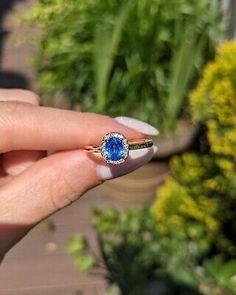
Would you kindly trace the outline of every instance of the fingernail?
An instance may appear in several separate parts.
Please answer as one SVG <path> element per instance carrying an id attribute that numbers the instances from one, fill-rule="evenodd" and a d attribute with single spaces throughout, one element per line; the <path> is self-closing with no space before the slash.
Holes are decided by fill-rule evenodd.
<path id="1" fill-rule="evenodd" d="M 138 150 L 134 150 L 130 151 L 129 156 L 125 163 L 115 166 L 110 165 L 106 164 L 97 166 L 97 172 L 98 178 L 102 180 L 106 180 L 121 176 L 129 173 L 139 168 L 151 160 L 153 156 L 157 151 L 158 149 L 155 145 L 150 148 Z"/>
<path id="2" fill-rule="evenodd" d="M 113 118 L 121 124 L 132 129 L 137 131 L 146 135 L 155 136 L 156 136 L 160 133 L 159 132 L 156 128 L 151 125 L 139 120 L 133 118 L 122 116 L 123 117 L 119 117 Z"/>

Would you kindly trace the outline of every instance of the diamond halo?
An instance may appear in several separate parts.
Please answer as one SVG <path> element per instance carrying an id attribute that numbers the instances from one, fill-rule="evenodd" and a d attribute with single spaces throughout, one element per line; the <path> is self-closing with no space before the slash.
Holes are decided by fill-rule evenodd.
<path id="1" fill-rule="evenodd" d="M 129 146 L 128 142 L 126 138 L 123 134 L 116 132 L 110 132 L 103 137 L 101 147 L 101 153 L 104 159 L 108 164 L 117 165 L 124 163 L 128 157 L 129 153 Z"/>

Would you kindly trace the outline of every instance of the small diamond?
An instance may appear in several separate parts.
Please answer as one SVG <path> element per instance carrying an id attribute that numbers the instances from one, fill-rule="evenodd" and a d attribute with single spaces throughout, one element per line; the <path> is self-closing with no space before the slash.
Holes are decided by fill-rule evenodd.
<path id="1" fill-rule="evenodd" d="M 122 134 L 114 132 L 110 132 L 112 133 L 109 133 L 103 138 L 101 151 L 102 155 L 107 163 L 116 165 L 125 162 L 125 161 L 128 156 L 128 144 L 127 140 Z"/>

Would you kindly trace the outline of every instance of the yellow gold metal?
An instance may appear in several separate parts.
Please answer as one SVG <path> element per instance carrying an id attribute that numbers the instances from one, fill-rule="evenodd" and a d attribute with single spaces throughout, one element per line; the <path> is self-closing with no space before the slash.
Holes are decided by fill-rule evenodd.
<path id="1" fill-rule="evenodd" d="M 136 150 L 141 149 L 148 148 L 153 146 L 153 141 L 152 139 L 148 139 L 144 138 L 146 139 L 141 139 L 133 141 L 130 141 L 128 142 L 129 150 Z M 96 154 L 101 153 L 101 146 L 95 145 L 90 145 L 85 147 L 85 150 L 90 153 L 94 153 Z"/>

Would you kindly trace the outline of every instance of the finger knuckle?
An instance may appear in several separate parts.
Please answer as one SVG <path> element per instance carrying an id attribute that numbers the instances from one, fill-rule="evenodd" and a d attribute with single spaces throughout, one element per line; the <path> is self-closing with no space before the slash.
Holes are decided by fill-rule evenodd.
<path id="1" fill-rule="evenodd" d="M 78 150 L 75 157 L 67 162 L 67 166 L 64 162 L 58 163 L 52 168 L 51 175 L 54 175 L 54 179 L 50 181 L 50 198 L 52 206 L 54 211 L 58 210 L 68 205 L 69 205 L 77 199 L 91 187 L 95 186 L 95 181 L 91 171 L 95 168 L 91 165 L 94 165 L 88 163 L 88 159 L 84 152 Z M 84 177 L 85 174 L 90 176 L 88 177 Z"/>
<path id="2" fill-rule="evenodd" d="M 39 105 L 40 103 L 40 97 L 34 92 L 30 90 L 18 90 L 18 96 L 22 98 L 22 101 L 25 101 L 32 104 Z"/>
<path id="3" fill-rule="evenodd" d="M 7 147 L 7 149 L 11 150 L 15 148 L 15 142 L 16 132 L 18 132 L 18 127 L 21 120 L 31 109 L 33 106 L 28 105 L 21 102 L 11 101 L 6 102 L 4 101 L 0 101 L 0 137 L 1 139 L 0 152 L 5 152 L 5 148 Z"/>
<path id="4" fill-rule="evenodd" d="M 53 210 L 59 210 L 71 204 L 77 198 L 78 194 L 78 188 L 77 190 L 75 186 L 70 180 L 70 179 L 66 173 L 62 170 L 59 173 L 57 170 L 57 176 L 55 180 L 51 183 L 50 190 L 50 199 L 52 204 Z"/>
<path id="5" fill-rule="evenodd" d="M 12 146 L 12 138 L 13 140 L 12 132 L 12 128 L 11 128 L 13 121 L 14 115 L 16 111 L 17 107 L 17 103 L 9 102 L 0 102 L 0 136 L 2 140 L 1 143 L 1 148 L 4 151 L 5 146 Z"/>

